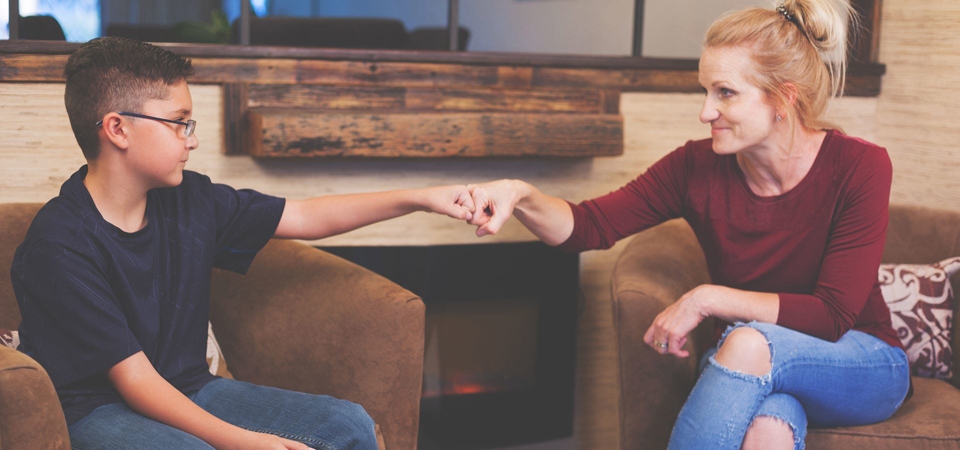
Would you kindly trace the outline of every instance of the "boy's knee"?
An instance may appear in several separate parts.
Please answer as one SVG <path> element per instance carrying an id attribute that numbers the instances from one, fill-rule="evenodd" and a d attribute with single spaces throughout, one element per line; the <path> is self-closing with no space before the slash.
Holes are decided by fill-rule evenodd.
<path id="1" fill-rule="evenodd" d="M 342 431 L 344 436 L 351 436 L 343 450 L 377 450 L 377 442 L 374 421 L 361 405 L 347 401 L 343 401 L 341 407 L 342 421 L 344 429 Z"/>
<path id="2" fill-rule="evenodd" d="M 716 361 L 721 365 L 729 369 L 757 376 L 762 376 L 771 372 L 771 355 L 767 339 L 760 331 L 743 325 L 729 332 L 721 345 L 715 357 Z"/>

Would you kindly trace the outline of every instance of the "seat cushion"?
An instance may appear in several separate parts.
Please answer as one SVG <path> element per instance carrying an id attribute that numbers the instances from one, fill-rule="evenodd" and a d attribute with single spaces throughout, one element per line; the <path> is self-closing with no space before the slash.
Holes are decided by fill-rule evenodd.
<path id="1" fill-rule="evenodd" d="M 892 449 L 901 450 L 910 448 L 925 449 L 960 449 L 960 390 L 941 380 L 913 377 L 914 395 L 904 403 L 898 412 L 890 419 L 884 422 L 866 426 L 809 430 L 806 445 L 809 449 L 860 449 L 879 450 Z"/>

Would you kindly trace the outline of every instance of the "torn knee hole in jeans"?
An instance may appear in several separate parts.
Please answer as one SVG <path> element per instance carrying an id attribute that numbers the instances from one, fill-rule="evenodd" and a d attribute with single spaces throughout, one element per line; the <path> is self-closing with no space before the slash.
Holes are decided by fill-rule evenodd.
<path id="1" fill-rule="evenodd" d="M 771 380 L 771 373 L 764 374 L 763 376 L 758 376 L 734 370 L 724 366 L 715 360 L 715 356 L 711 356 L 708 361 L 709 364 L 720 370 L 725 374 L 729 376 L 757 383 L 761 385 L 767 385 Z"/>
<path id="2" fill-rule="evenodd" d="M 759 380 L 762 386 L 770 381 L 772 374 L 774 353 L 774 349 L 766 333 L 754 326 L 758 322 L 752 321 L 748 323 L 737 322 L 727 328 L 722 335 L 717 344 L 717 348 L 721 347 L 729 334 L 736 329 L 741 328 L 749 328 L 756 331 L 762 335 L 767 344 L 770 357 L 770 362 L 771 370 L 767 373 L 761 376 L 754 375 L 731 369 L 719 363 L 715 358 L 715 354 L 709 357 L 708 362 L 712 365 L 718 368 L 725 373 L 732 376 L 747 380 Z"/>
<path id="3" fill-rule="evenodd" d="M 784 418 L 776 415 L 765 414 L 759 415 L 754 418 L 754 424 L 757 419 L 762 417 L 765 418 L 769 418 L 773 419 L 779 423 L 787 425 L 787 426 L 791 432 L 794 443 L 794 448 L 798 450 L 802 450 L 804 447 L 804 440 L 799 434 L 797 426 Z M 753 426 L 751 423 L 751 427 Z"/>

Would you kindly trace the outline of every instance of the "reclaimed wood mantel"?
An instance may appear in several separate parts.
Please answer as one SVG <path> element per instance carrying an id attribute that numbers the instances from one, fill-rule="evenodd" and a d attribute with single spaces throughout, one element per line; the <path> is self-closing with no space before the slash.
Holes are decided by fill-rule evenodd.
<path id="1" fill-rule="evenodd" d="M 211 45 L 161 44 L 178 54 L 191 58 L 197 73 L 189 82 L 222 85 L 224 100 L 224 152 L 264 158 L 319 157 L 433 158 L 438 157 L 572 157 L 615 156 L 623 153 L 623 127 L 618 105 L 621 92 L 700 92 L 696 60 L 459 52 L 321 49 Z M 63 82 L 62 69 L 68 57 L 80 44 L 42 41 L 0 41 L 0 82 Z M 849 67 L 846 96 L 877 96 L 885 66 L 878 64 L 856 64 Z"/>

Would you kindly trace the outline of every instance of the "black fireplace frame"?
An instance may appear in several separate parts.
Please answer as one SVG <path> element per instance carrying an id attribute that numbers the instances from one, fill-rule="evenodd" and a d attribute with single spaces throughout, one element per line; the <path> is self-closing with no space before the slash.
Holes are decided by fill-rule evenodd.
<path id="1" fill-rule="evenodd" d="M 494 297 L 513 298 L 519 296 L 538 299 L 537 351 L 535 370 L 535 387 L 529 390 L 494 393 L 447 395 L 421 398 L 419 450 L 450 449 L 478 450 L 550 441 L 572 436 L 575 370 L 576 324 L 581 298 L 579 287 L 579 255 L 562 252 L 539 242 L 499 244 L 380 247 L 319 247 L 374 271 L 419 295 L 424 300 L 428 313 L 444 302 L 471 301 Z"/>

